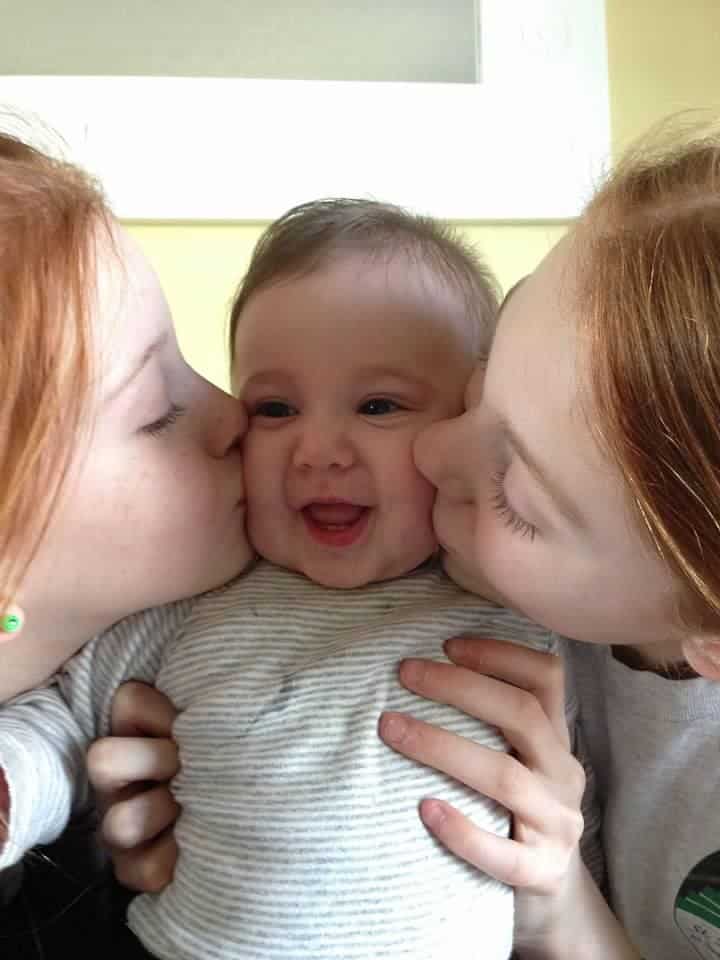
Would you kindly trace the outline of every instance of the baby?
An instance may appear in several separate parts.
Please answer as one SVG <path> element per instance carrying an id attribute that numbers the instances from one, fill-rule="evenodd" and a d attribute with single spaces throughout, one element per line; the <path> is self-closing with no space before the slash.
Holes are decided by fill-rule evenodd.
<path id="1" fill-rule="evenodd" d="M 484 829 L 507 835 L 510 818 L 502 808 L 431 769 L 415 766 L 385 747 L 376 735 L 382 710 L 404 710 L 495 749 L 507 749 L 499 733 L 443 705 L 417 700 L 396 681 L 397 661 L 406 656 L 441 658 L 443 641 L 460 633 L 490 636 L 550 650 L 553 637 L 522 617 L 462 591 L 441 572 L 431 520 L 433 489 L 414 468 L 414 438 L 427 425 L 461 413 L 468 376 L 490 345 L 497 302 L 490 274 L 448 228 L 384 204 L 334 199 L 297 207 L 268 228 L 260 240 L 231 311 L 232 382 L 250 417 L 244 460 L 249 537 L 262 558 L 250 573 L 218 591 L 130 617 L 90 644 L 66 666 L 59 684 L 81 744 L 108 732 L 111 700 L 119 685 L 130 677 L 156 684 L 181 711 L 174 729 L 182 765 L 172 789 L 183 810 L 175 830 L 180 852 L 173 883 L 161 894 L 139 896 L 130 907 L 129 924 L 150 951 L 165 960 L 319 960 L 395 958 L 508 960 L 512 944 L 512 891 L 442 850 L 424 830 L 415 810 L 426 794 L 447 799 Z M 0 716 L 0 763 L 16 802 L 1 866 L 13 860 L 47 830 L 45 809 L 54 788 L 41 775 L 20 783 Z M 64 750 L 69 720 L 57 704 L 37 722 L 38 736 Z M 29 711 L 52 693 L 41 690 L 22 699 L 22 710 Z M 66 762 L 68 784 L 81 776 Z"/>

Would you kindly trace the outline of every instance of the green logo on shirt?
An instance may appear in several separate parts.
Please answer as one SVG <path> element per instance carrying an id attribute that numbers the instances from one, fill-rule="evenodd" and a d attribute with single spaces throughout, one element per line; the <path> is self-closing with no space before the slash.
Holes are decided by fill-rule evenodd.
<path id="1" fill-rule="evenodd" d="M 702 960 L 720 960 L 720 850 L 705 858 L 695 866 L 681 886 L 676 897 L 674 915 L 676 924 Z"/>

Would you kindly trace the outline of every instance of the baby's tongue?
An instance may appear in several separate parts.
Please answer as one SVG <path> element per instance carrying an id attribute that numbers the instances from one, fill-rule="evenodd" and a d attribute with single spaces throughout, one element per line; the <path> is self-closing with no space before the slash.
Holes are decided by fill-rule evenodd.
<path id="1" fill-rule="evenodd" d="M 305 510 L 313 522 L 320 526 L 350 526 L 358 520 L 366 508 L 362 506 L 346 503 L 315 503 L 307 506 Z"/>

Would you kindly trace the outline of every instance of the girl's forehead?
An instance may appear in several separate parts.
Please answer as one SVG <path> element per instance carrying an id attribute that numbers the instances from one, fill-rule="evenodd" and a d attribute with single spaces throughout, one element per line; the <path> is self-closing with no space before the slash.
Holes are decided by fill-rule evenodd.
<path id="1" fill-rule="evenodd" d="M 104 236 L 99 239 L 97 250 L 97 276 L 95 306 L 93 313 L 93 330 L 102 378 L 101 393 L 106 394 L 116 392 L 118 387 L 148 351 L 171 327 L 169 309 L 156 275 L 137 243 L 120 226 L 115 226 L 110 237 Z"/>
<path id="2" fill-rule="evenodd" d="M 549 253 L 534 272 L 523 278 L 511 288 L 502 304 L 498 318 L 497 331 L 493 345 L 493 351 L 509 351 L 518 359 L 522 357 L 537 359 L 543 365 L 566 362 L 574 356 L 578 332 L 578 317 L 576 313 L 572 271 L 575 258 L 570 242 L 565 239 Z"/>
<path id="3" fill-rule="evenodd" d="M 591 401 L 586 385 L 587 375 L 581 328 L 576 308 L 570 273 L 574 257 L 570 243 L 561 242 L 540 265 L 536 271 L 518 284 L 503 305 L 491 351 L 483 391 L 485 400 L 501 418 L 512 422 L 517 432 L 541 438 L 543 445 L 553 456 L 564 457 L 579 454 L 597 464 L 603 461 L 590 429 Z"/>

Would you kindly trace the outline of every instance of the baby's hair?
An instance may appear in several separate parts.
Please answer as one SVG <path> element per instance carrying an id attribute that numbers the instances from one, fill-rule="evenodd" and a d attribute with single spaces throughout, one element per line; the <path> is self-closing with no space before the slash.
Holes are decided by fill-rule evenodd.
<path id="1" fill-rule="evenodd" d="M 89 313 L 94 281 L 94 239 L 97 226 L 108 223 L 108 214 L 97 184 L 73 165 L 54 159 L 13 135 L 0 134 L 0 416 L 0 610 L 11 599 L 48 526 L 69 465 L 91 380 Z"/>
<path id="2" fill-rule="evenodd" d="M 681 135 L 673 125 L 632 148 L 588 206 L 575 231 L 580 262 L 579 306 L 590 333 L 587 363 L 600 440 L 620 468 L 628 484 L 637 518 L 682 585 L 679 615 L 686 626 L 697 632 L 717 631 L 720 624 L 720 137 L 716 129 Z"/>
<path id="3" fill-rule="evenodd" d="M 469 315 L 477 326 L 476 342 L 478 355 L 488 352 L 498 308 L 498 289 L 493 275 L 473 247 L 450 226 L 431 217 L 414 214 L 394 205 L 370 200 L 334 198 L 317 200 L 294 207 L 267 227 L 256 244 L 248 269 L 234 297 L 230 318 L 230 353 L 232 357 L 236 331 L 242 311 L 254 293 L 279 281 L 311 273 L 336 257 L 357 252 L 387 260 L 398 255 L 406 256 L 409 264 L 419 263 L 435 272 L 447 286 L 460 292 Z"/>

